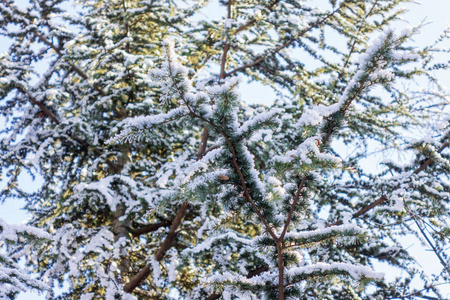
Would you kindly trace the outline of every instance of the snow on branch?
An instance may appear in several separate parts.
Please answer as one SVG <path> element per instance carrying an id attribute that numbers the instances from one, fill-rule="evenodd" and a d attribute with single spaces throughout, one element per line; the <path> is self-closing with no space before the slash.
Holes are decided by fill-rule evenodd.
<path id="1" fill-rule="evenodd" d="M 319 147 L 320 143 L 320 136 L 315 136 L 307 139 L 294 150 L 287 151 L 285 155 L 278 155 L 273 158 L 274 163 L 290 164 L 288 163 L 298 162 L 302 164 L 310 165 L 313 163 L 313 159 L 326 162 L 333 164 L 339 164 L 341 161 L 341 159 L 333 155 L 321 152 Z"/>
<path id="2" fill-rule="evenodd" d="M 374 41 L 372 45 L 366 49 L 365 53 L 360 55 L 358 63 L 358 70 L 354 77 L 345 90 L 337 103 L 330 106 L 328 112 L 335 112 L 346 108 L 357 95 L 364 89 L 374 84 L 391 82 L 394 78 L 394 74 L 388 69 L 395 63 L 417 60 L 421 56 L 411 52 L 399 50 L 401 45 L 410 34 L 409 30 L 403 31 L 400 36 L 396 36 L 392 29 L 388 29 Z"/>
<path id="3" fill-rule="evenodd" d="M 382 84 L 391 82 L 394 78 L 394 73 L 388 69 L 395 63 L 400 63 L 408 61 L 414 61 L 420 58 L 418 54 L 408 51 L 400 49 L 401 43 L 411 34 L 410 30 L 405 30 L 397 37 L 391 28 L 377 38 L 370 47 L 368 47 L 364 53 L 360 55 L 358 63 L 358 70 L 342 94 L 337 103 L 329 106 L 319 105 L 305 110 L 300 118 L 296 123 L 296 127 L 319 125 L 323 119 L 339 111 L 345 111 L 352 101 L 356 97 L 367 88 L 375 84 L 382 83 Z"/>
<path id="4" fill-rule="evenodd" d="M 362 234 L 366 231 L 354 224 L 344 224 L 346 225 L 334 226 L 310 231 L 294 232 L 288 232 L 285 236 L 285 241 L 288 242 L 295 243 L 296 246 L 308 245 L 310 244 L 319 243 L 323 241 L 331 238 L 347 236 L 353 237 Z"/>
<path id="5" fill-rule="evenodd" d="M 0 299 L 12 299 L 15 294 L 31 289 L 35 289 L 41 291 L 48 290 L 51 288 L 42 281 L 32 278 L 28 271 L 22 268 L 12 256 L 0 252 Z M 25 237 L 33 241 L 51 240 L 51 236 L 43 230 L 34 227 L 23 225 L 9 225 L 2 219 L 0 219 L 0 246 L 2 251 L 5 243 L 7 244 L 15 244 L 20 243 L 19 238 Z"/>
<path id="6" fill-rule="evenodd" d="M 285 271 L 285 274 L 288 280 L 286 286 L 295 284 L 313 277 L 332 275 L 338 275 L 351 276 L 354 280 L 359 280 L 363 278 L 380 280 L 384 278 L 384 273 L 375 272 L 369 267 L 347 263 L 338 263 L 317 263 L 300 267 L 294 267 Z M 229 272 L 225 272 L 222 274 L 214 274 L 203 281 L 208 284 L 225 285 L 240 285 L 255 288 L 270 285 L 278 285 L 278 272 L 265 272 L 251 278 L 238 274 Z"/>
<path id="7" fill-rule="evenodd" d="M 328 264 L 329 263 L 316 263 L 311 265 L 299 267 L 295 267 L 290 269 L 286 271 L 286 275 L 291 278 L 295 282 L 309 278 L 314 276 L 337 275 L 349 275 L 356 280 L 360 280 L 362 278 L 378 279 L 380 280 L 384 278 L 384 273 L 375 272 L 370 268 L 365 266 L 352 264 L 348 263 L 342 263 L 341 262 Z"/>
<path id="8" fill-rule="evenodd" d="M 138 141 L 142 140 L 154 127 L 174 120 L 182 118 L 188 115 L 189 113 L 186 107 L 178 107 L 164 114 L 160 114 L 148 116 L 139 116 L 131 119 L 127 119 L 123 122 L 125 125 L 125 129 L 121 132 L 115 136 L 106 141 L 105 144 L 117 144 Z"/>
<path id="9" fill-rule="evenodd" d="M 179 99 L 180 95 L 188 93 L 192 87 L 192 82 L 187 79 L 188 69 L 178 62 L 178 57 L 174 50 L 173 42 L 166 40 L 162 42 L 163 60 L 161 67 L 158 69 L 153 70 L 149 72 L 149 76 L 160 86 L 162 93 L 160 97 L 161 103 L 164 105 L 168 105 L 174 99 Z"/>
<path id="10" fill-rule="evenodd" d="M 255 132 L 263 127 L 266 128 L 270 125 L 280 125 L 281 121 L 277 118 L 283 111 L 279 108 L 273 108 L 258 114 L 249 120 L 245 122 L 241 125 L 237 134 L 243 137 L 247 136 Z"/>
<path id="11" fill-rule="evenodd" d="M 189 248 L 183 251 L 183 254 L 191 253 L 195 254 L 206 250 L 210 250 L 211 249 L 214 242 L 226 239 L 229 240 L 233 240 L 237 242 L 241 243 L 245 245 L 249 245 L 249 246 L 253 245 L 253 241 L 250 239 L 245 238 L 237 236 L 238 235 L 234 232 L 229 232 L 215 236 L 210 237 L 205 240 L 201 243 L 192 248 Z"/>
<path id="12" fill-rule="evenodd" d="M 221 157 L 226 156 L 226 152 L 224 151 L 223 147 L 217 148 L 219 149 L 214 149 L 209 152 L 199 160 L 191 165 L 183 172 L 184 174 L 178 176 L 175 181 L 177 185 L 184 185 L 188 183 L 192 180 L 192 178 L 196 173 L 207 170 L 210 165 Z"/>
<path id="13" fill-rule="evenodd" d="M 143 208 L 140 200 L 145 200 L 150 207 L 155 207 L 158 198 L 162 197 L 166 194 L 171 194 L 169 190 L 159 189 L 151 187 L 147 187 L 137 182 L 126 176 L 120 175 L 111 175 L 103 178 L 95 182 L 89 183 L 79 183 L 74 189 L 75 193 L 71 198 L 72 201 L 82 200 L 88 197 L 96 196 L 101 197 L 104 201 L 112 210 L 116 210 L 118 204 L 125 203 L 127 207 L 127 212 L 138 211 Z M 116 185 L 120 183 L 128 188 L 123 187 L 119 190 Z"/>
<path id="14" fill-rule="evenodd" d="M 28 272 L 24 270 L 16 263 L 9 257 L 0 252 L 0 299 L 13 299 L 11 296 L 16 294 L 20 292 L 24 292 L 30 289 L 35 289 L 41 291 L 50 289 L 50 287 L 44 283 L 38 280 L 32 278 Z"/>
<path id="15" fill-rule="evenodd" d="M 240 95 L 237 89 L 240 80 L 236 77 L 225 80 L 223 84 L 217 85 L 207 88 L 207 92 L 210 96 L 211 100 L 214 104 L 212 114 L 216 123 L 220 124 L 221 121 L 226 115 L 233 114 L 237 108 Z"/>
<path id="16" fill-rule="evenodd" d="M 46 232 L 40 229 L 31 226 L 23 225 L 11 225 L 7 224 L 4 220 L 0 218 L 0 242 L 3 240 L 16 243 L 18 240 L 19 236 L 26 236 L 31 238 L 35 238 L 43 240 L 44 239 L 50 240 L 51 236 Z"/>

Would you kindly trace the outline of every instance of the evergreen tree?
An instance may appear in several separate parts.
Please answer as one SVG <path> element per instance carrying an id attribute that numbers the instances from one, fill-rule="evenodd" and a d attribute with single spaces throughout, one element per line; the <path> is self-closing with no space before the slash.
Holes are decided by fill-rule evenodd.
<path id="1" fill-rule="evenodd" d="M 422 49 L 410 45 L 416 29 L 397 32 L 388 28 L 401 14 L 401 0 L 329 1 L 328 9 L 318 9 L 313 1 L 164 1 L 84 1 L 73 8 L 63 1 L 32 1 L 25 10 L 9 0 L 0 1 L 0 33 L 13 41 L 9 50 L 0 57 L 0 113 L 7 119 L 0 144 L 1 169 L 9 171 L 7 187 L 1 192 L 2 201 L 14 197 L 25 199 L 27 210 L 33 215 L 27 227 L 12 230 L 26 235 L 27 239 L 11 238 L 11 226 L 1 223 L 2 239 L 10 244 L 0 266 L 8 271 L 0 279 L 0 284 L 7 285 L 10 299 L 26 286 L 47 291 L 49 299 L 168 299 L 177 294 L 184 299 L 380 299 L 421 296 L 428 291 L 440 296 L 437 284 L 448 281 L 450 270 L 445 250 L 449 241 L 448 209 L 449 197 L 449 122 L 445 93 L 431 71 L 448 68 L 432 59 L 447 32 L 434 45 Z M 399 239 L 408 234 L 416 235 L 430 246 L 442 264 L 442 271 L 428 278 Z M 271 86 L 279 95 L 271 107 L 241 103 L 238 76 Z M 371 149 L 379 146 L 384 157 L 408 153 L 403 161 L 384 160 L 385 169 L 378 173 L 367 167 Z M 18 183 L 21 172 L 42 176 L 44 183 L 36 193 L 25 193 Z M 384 279 L 374 262 L 385 262 L 406 274 L 392 283 Z M 414 91 L 405 85 L 416 79 L 427 80 L 433 85 L 430 91 Z M 32 278 L 16 263 L 26 253 L 28 267 L 38 274 L 42 283 Z M 59 296 L 54 294 L 54 287 L 68 281 L 69 289 Z M 423 290 L 410 282 L 420 276 Z M 222 17 L 208 17 L 218 7 Z M 429 137 L 416 139 L 426 129 Z M 342 148 L 352 150 L 344 156 Z"/>
<path id="2" fill-rule="evenodd" d="M 24 270 L 16 261 L 22 257 L 26 257 L 30 260 L 32 260 L 32 256 L 25 250 L 36 243 L 41 243 L 50 239 L 49 234 L 43 231 L 33 227 L 21 225 L 8 225 L 4 220 L 0 219 L 0 244 L 2 247 L 2 252 L 0 252 L 0 298 L 5 299 L 14 298 L 19 293 L 30 289 L 43 290 L 48 290 L 49 288 L 46 284 L 29 276 L 29 270 Z M 29 245 L 22 251 L 17 253 L 12 257 L 7 254 L 9 249 L 18 244 Z"/>

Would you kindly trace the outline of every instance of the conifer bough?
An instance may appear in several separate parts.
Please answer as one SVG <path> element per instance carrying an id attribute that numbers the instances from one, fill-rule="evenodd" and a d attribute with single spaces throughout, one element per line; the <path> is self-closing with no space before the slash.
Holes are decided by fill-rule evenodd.
<path id="1" fill-rule="evenodd" d="M 0 169 L 6 175 L 0 201 L 22 198 L 31 217 L 27 225 L 10 225 L 0 219 L 0 297 L 14 299 L 21 291 L 38 290 L 51 299 L 399 299 L 415 297 L 442 298 L 440 288 L 450 278 L 447 249 L 449 241 L 449 121 L 448 96 L 432 71 L 446 71 L 448 65 L 433 57 L 449 34 L 445 31 L 434 45 L 421 49 L 410 45 L 418 29 L 399 31 L 387 28 L 402 14 L 401 0 L 330 1 L 327 8 L 323 3 L 294 1 L 85 1 L 75 5 L 59 0 L 33 1 L 25 8 L 12 1 L 0 0 L 0 33 L 12 45 L 0 57 L 0 111 L 5 125 L 0 132 Z M 239 93 L 248 78 L 278 92 L 269 106 L 243 103 Z M 406 246 L 403 236 L 415 237 L 431 249 L 440 265 L 434 274 L 427 274 Z M 24 191 L 19 179 L 24 172 L 37 177 L 44 183 L 34 192 Z M 397 279 L 385 278 L 383 273 L 402 271 Z M 376 171 L 373 165 L 381 157 L 385 158 Z M 63 283 L 66 287 L 59 295 L 55 288 Z M 411 84 L 412 80 L 421 83 L 416 91 Z M 379 262 L 391 265 L 381 270 Z M 405 158 L 394 162 L 397 154 Z"/>

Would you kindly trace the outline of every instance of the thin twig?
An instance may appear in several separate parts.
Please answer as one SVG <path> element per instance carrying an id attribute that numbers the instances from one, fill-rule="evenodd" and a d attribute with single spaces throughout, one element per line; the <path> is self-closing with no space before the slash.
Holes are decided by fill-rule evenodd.
<path id="1" fill-rule="evenodd" d="M 418 216 L 415 214 L 411 212 L 409 212 L 417 226 L 422 235 L 423 236 L 438 258 L 440 262 L 448 274 L 450 275 L 450 269 L 443 257 L 440 254 L 440 253 L 436 247 L 429 238 L 422 227 L 420 225 L 417 219 L 418 219 Z"/>
<path id="2" fill-rule="evenodd" d="M 345 69 L 347 66 L 350 60 L 350 58 L 354 51 L 354 49 L 356 45 L 357 40 L 358 39 L 354 38 L 348 55 L 340 73 L 337 78 L 341 78 Z M 374 9 L 378 2 L 378 0 L 375 0 L 369 12 L 364 16 L 364 20 L 366 20 L 372 13 Z M 359 35 L 360 31 L 361 32 L 364 22 L 361 22 L 360 26 L 359 26 L 357 34 Z"/>
<path id="3" fill-rule="evenodd" d="M 301 181 L 301 182 L 298 187 L 292 204 L 287 218 L 282 232 L 279 238 L 282 242 L 283 241 L 289 225 L 292 219 L 294 212 L 299 200 L 301 192 L 305 184 L 307 178 L 304 176 Z"/>
<path id="4" fill-rule="evenodd" d="M 340 7 L 328 14 L 324 17 L 311 24 L 308 28 L 304 29 L 298 36 L 286 42 L 282 45 L 276 48 L 275 50 L 268 52 L 255 60 L 254 62 L 244 65 L 233 70 L 225 74 L 226 78 L 227 77 L 231 76 L 236 73 L 244 70 L 250 67 L 256 66 L 269 56 L 271 54 L 275 54 L 292 44 L 295 41 L 311 30 L 315 28 L 323 23 L 341 9 L 340 8 Z"/>
<path id="5" fill-rule="evenodd" d="M 353 219 L 365 214 L 366 213 L 370 210 L 377 206 L 381 205 L 383 203 L 389 199 L 384 195 L 379 198 L 379 199 L 365 207 L 359 210 L 359 211 L 352 215 Z M 414 174 L 417 174 L 424 170 L 426 167 L 432 163 L 434 159 L 430 157 L 427 161 L 422 164 L 419 168 L 414 171 Z M 440 153 L 446 148 L 450 145 L 449 142 L 445 142 L 438 150 L 437 153 Z M 332 224 L 328 225 L 329 227 L 343 224 L 343 220 L 340 220 Z M 400 187 L 396 187 L 394 190 L 398 189 Z"/>
<path id="6" fill-rule="evenodd" d="M 245 24 L 242 25 L 233 32 L 232 35 L 235 35 L 251 26 L 256 23 L 257 20 L 254 18 L 253 18 Z M 274 7 L 274 6 L 280 2 L 280 0 L 276 0 L 269 4 L 267 8 L 270 12 Z"/>

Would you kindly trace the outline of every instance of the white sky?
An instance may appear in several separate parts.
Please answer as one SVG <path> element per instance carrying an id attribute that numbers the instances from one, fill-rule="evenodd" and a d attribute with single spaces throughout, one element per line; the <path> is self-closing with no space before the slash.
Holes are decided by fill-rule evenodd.
<path id="1" fill-rule="evenodd" d="M 408 26 L 408 23 L 413 26 L 419 24 L 423 21 L 429 22 L 414 39 L 417 44 L 424 45 L 430 44 L 438 38 L 440 34 L 446 27 L 450 20 L 450 0 L 423 0 L 421 4 L 410 4 L 405 7 L 409 10 L 404 16 L 404 22 L 399 22 L 395 29 L 401 30 Z M 268 88 L 259 83 L 253 83 L 249 85 L 245 83 L 241 85 L 240 91 L 243 100 L 249 103 L 262 103 L 269 104 L 275 99 L 275 94 Z M 12 199 L 0 206 L 0 218 L 11 224 L 23 222 L 27 217 L 26 213 L 21 209 L 24 205 L 24 203 L 15 199 Z M 413 254 L 426 259 L 422 265 L 432 272 L 434 266 L 439 267 L 438 263 L 430 251 L 425 251 L 424 247 L 418 244 L 418 241 L 412 241 L 412 248 L 418 248 Z M 36 187 L 37 183 L 24 176 L 21 183 L 24 189 L 32 190 Z M 19 296 L 18 300 L 40 300 L 45 298 L 33 293 L 26 293 Z M 448 71 L 446 74 L 442 73 L 441 81 L 448 86 L 450 86 L 450 77 Z M 442 289 L 450 299 L 450 287 Z M 5 47 L 6 43 L 0 43 L 0 52 L 6 51 Z M 0 182 L 0 188 L 4 187 L 4 183 Z M 450 50 L 450 41 L 446 45 Z M 389 274 L 391 278 L 393 274 Z"/>

